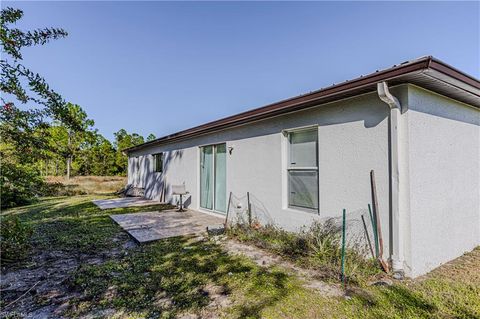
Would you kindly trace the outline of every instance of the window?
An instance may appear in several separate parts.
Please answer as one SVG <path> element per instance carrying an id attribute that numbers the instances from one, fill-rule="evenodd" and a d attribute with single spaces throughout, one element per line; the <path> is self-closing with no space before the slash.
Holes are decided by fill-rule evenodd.
<path id="1" fill-rule="evenodd" d="M 289 207 L 311 210 L 318 210 L 318 132 L 316 128 L 288 132 L 288 161 L 287 165 L 288 185 L 288 203 Z"/>
<path id="2" fill-rule="evenodd" d="M 160 153 L 156 154 L 153 154 L 154 162 L 154 171 L 157 172 L 163 172 L 163 163 L 164 153 Z"/>
<path id="3" fill-rule="evenodd" d="M 139 165 L 140 163 L 139 158 L 137 155 L 134 159 L 135 167 L 135 172 L 138 173 L 139 171 Z"/>

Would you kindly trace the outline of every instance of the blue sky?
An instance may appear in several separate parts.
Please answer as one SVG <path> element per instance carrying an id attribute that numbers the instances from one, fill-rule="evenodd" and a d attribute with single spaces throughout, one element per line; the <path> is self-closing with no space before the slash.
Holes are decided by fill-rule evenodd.
<path id="1" fill-rule="evenodd" d="M 3 2 L 2 6 L 23 8 L 25 15 L 17 27 L 28 28 L 51 26 L 62 27 L 69 32 L 69 37 L 44 46 L 24 49 L 25 65 L 46 77 L 49 84 L 69 101 L 80 104 L 95 121 L 97 129 L 111 140 L 114 132 L 121 128 L 144 135 L 154 133 L 157 137 L 323 87 L 424 55 L 432 55 L 476 77 L 480 77 L 480 2 L 209 2 Z"/>

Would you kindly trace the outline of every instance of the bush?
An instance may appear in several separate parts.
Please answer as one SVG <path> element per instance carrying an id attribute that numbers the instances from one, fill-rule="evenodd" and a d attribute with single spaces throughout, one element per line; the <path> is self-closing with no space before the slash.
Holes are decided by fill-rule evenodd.
<path id="1" fill-rule="evenodd" d="M 29 247 L 29 242 L 32 234 L 32 230 L 30 226 L 23 222 L 16 216 L 11 215 L 6 217 L 2 217 L 0 220 L 0 253 L 2 261 L 7 263 L 23 259 L 27 254 Z"/>
<path id="2" fill-rule="evenodd" d="M 40 195 L 45 184 L 45 182 L 36 168 L 30 165 L 26 165 L 4 161 L 2 163 L 0 181 L 1 203 L 1 208 L 13 207 L 27 204 L 33 201 Z"/>

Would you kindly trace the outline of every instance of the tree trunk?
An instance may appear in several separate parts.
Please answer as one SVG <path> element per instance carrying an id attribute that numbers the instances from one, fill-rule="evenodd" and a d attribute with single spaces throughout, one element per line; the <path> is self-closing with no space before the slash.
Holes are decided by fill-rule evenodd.
<path id="1" fill-rule="evenodd" d="M 71 156 L 68 156 L 67 159 L 67 172 L 66 177 L 68 181 L 70 178 L 71 161 Z"/>
<path id="2" fill-rule="evenodd" d="M 70 171 L 71 161 L 72 157 L 70 153 L 69 155 L 67 155 L 67 172 L 66 179 L 69 180 L 70 178 Z M 69 152 L 70 152 L 71 136 L 70 131 L 68 134 L 68 148 Z"/>

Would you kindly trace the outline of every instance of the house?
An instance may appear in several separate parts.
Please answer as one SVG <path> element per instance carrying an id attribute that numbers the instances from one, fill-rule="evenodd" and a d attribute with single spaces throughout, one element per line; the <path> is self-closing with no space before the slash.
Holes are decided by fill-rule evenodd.
<path id="1" fill-rule="evenodd" d="M 170 186 L 184 184 L 190 194 L 185 204 L 192 209 L 208 213 L 225 214 L 230 196 L 242 197 L 248 192 L 253 203 L 251 210 L 265 222 L 271 222 L 292 231 L 315 220 L 341 216 L 343 207 L 349 212 L 363 212 L 372 201 L 370 170 L 375 171 L 378 206 L 384 240 L 384 258 L 390 260 L 394 270 L 412 277 L 420 275 L 480 245 L 480 81 L 432 57 L 422 57 L 342 83 L 175 133 L 125 150 L 129 157 L 128 183 L 144 189 L 145 197 L 165 201 L 174 201 Z"/>

